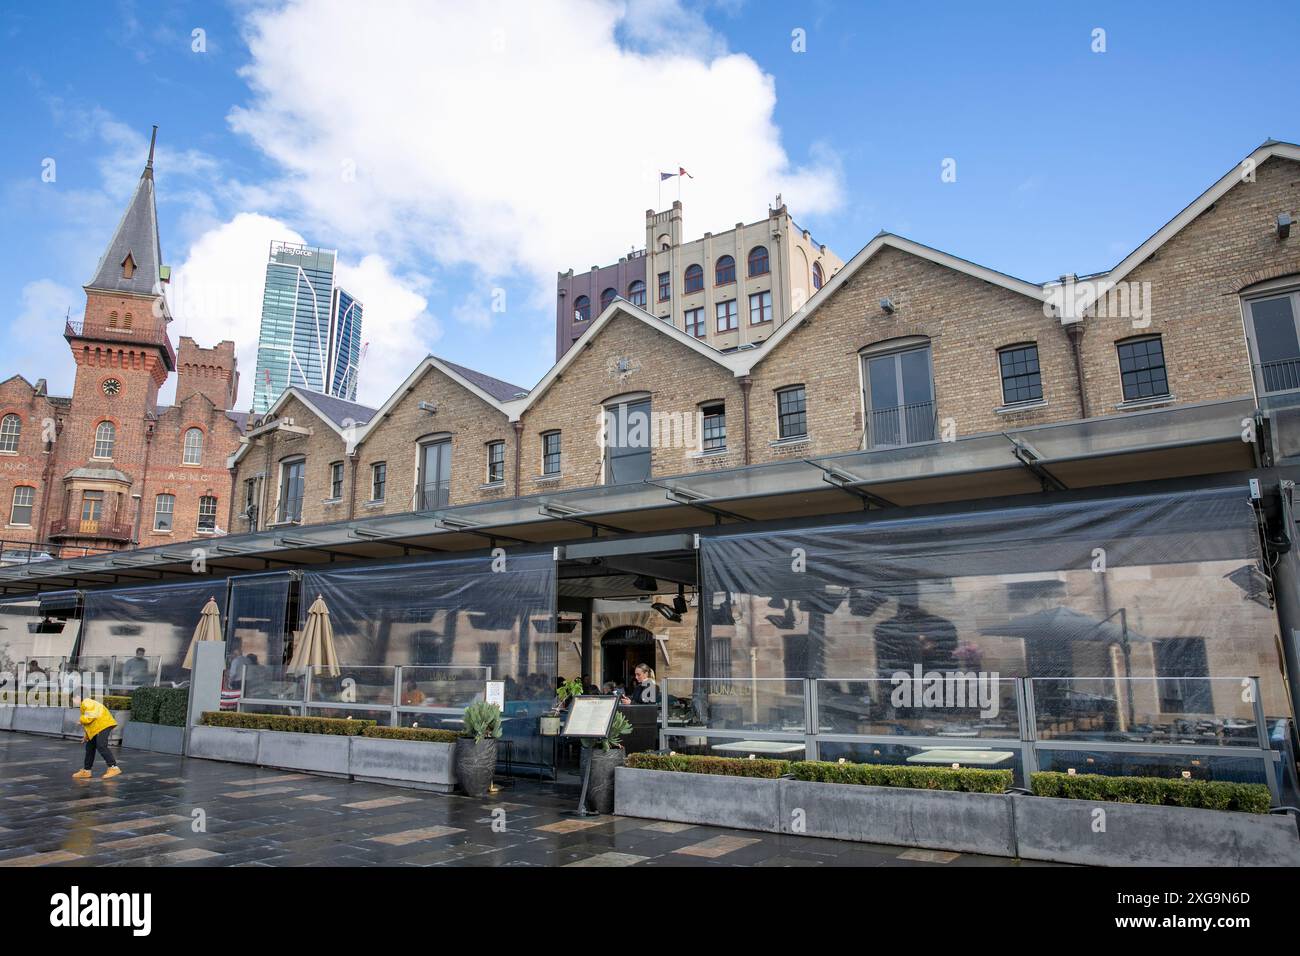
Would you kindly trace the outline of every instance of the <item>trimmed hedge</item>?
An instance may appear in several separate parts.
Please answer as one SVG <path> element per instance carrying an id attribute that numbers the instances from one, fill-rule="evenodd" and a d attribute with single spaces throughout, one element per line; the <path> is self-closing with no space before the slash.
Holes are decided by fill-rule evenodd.
<path id="1" fill-rule="evenodd" d="M 361 736 L 372 738 L 444 743 L 454 743 L 459 737 L 458 733 L 441 729 L 410 727 L 376 726 L 367 727 L 362 731 Z"/>
<path id="2" fill-rule="evenodd" d="M 1013 785 L 1013 771 L 967 768 L 901 766 L 897 765 L 846 763 L 815 761 L 800 761 L 792 764 L 790 770 L 795 779 L 805 781 L 977 793 L 1001 793 Z"/>
<path id="3" fill-rule="evenodd" d="M 169 726 L 184 726 L 186 722 L 188 701 L 188 688 L 170 688 L 150 686 L 135 688 L 129 697 L 132 721 Z"/>
<path id="4" fill-rule="evenodd" d="M 131 697 L 123 695 L 106 695 L 98 699 L 110 710 L 120 711 L 130 709 L 132 705 L 132 701 Z"/>
<path id="5" fill-rule="evenodd" d="M 265 714 L 234 712 L 203 712 L 202 723 L 208 726 L 263 730 L 297 733 L 343 736 L 357 736 L 377 723 L 373 720 L 338 718 L 308 717 L 289 715 Z"/>
<path id="6" fill-rule="evenodd" d="M 633 753 L 626 757 L 625 766 L 640 769 L 774 779 L 790 773 L 791 762 L 786 760 L 733 758 L 702 755 L 664 755 L 649 753 Z"/>
<path id="7" fill-rule="evenodd" d="M 1271 796 L 1267 785 L 1217 781 L 1193 780 L 1177 778 L 1129 777 L 1053 772 L 1038 772 L 1031 776 L 1031 790 L 1037 796 L 1124 803 L 1235 811 L 1264 814 L 1270 810 Z"/>

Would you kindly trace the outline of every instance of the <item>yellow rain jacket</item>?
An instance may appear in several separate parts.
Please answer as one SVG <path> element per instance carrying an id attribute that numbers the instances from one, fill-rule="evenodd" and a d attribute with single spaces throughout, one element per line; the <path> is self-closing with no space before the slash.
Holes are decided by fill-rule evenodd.
<path id="1" fill-rule="evenodd" d="M 116 722 L 111 713 L 100 701 L 92 699 L 84 699 L 80 705 L 81 715 L 79 720 L 82 725 L 87 739 L 92 739 L 102 731 L 116 726 Z"/>

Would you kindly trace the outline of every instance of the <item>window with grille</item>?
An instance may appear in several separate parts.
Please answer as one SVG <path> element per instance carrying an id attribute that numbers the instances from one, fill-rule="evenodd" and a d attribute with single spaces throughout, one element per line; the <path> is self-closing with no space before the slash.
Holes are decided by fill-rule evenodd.
<path id="1" fill-rule="evenodd" d="M 494 441 L 487 444 L 487 483 L 494 483 L 504 482 L 505 476 L 505 443 L 501 441 Z"/>
<path id="2" fill-rule="evenodd" d="M 761 324 L 772 320 L 772 302 L 770 290 L 749 295 L 750 317 L 751 325 Z"/>
<path id="3" fill-rule="evenodd" d="M 668 301 L 671 297 L 671 274 L 667 272 L 658 274 L 658 297 L 659 301 Z"/>
<path id="4" fill-rule="evenodd" d="M 7 414 L 0 421 L 0 452 L 18 452 L 19 442 L 21 434 L 21 418 L 15 414 Z"/>
<path id="5" fill-rule="evenodd" d="M 717 323 L 717 331 L 721 333 L 736 330 L 738 326 L 738 313 L 736 299 L 715 303 L 715 308 Z"/>
<path id="6" fill-rule="evenodd" d="M 1004 348 L 998 352 L 1003 392 L 1003 400 L 1005 405 L 1041 400 L 1043 396 L 1037 346 L 1032 344 Z"/>
<path id="7" fill-rule="evenodd" d="M 342 461 L 331 463 L 330 468 L 330 498 L 337 500 L 342 498 L 343 492 L 344 470 L 344 465 Z"/>
<path id="8" fill-rule="evenodd" d="M 697 264 L 693 264 L 686 269 L 684 275 L 684 291 L 687 293 L 702 291 L 704 287 L 704 277 L 703 268 Z"/>
<path id="9" fill-rule="evenodd" d="M 779 438 L 784 439 L 802 437 L 807 434 L 806 395 L 804 386 L 795 386 L 777 391 Z"/>
<path id="10" fill-rule="evenodd" d="M 748 275 L 751 277 L 768 274 L 769 270 L 769 258 L 767 248 L 763 246 L 756 246 L 748 253 Z"/>
<path id="11" fill-rule="evenodd" d="M 159 494 L 155 500 L 154 530 L 162 532 L 171 531 L 173 526 L 175 499 L 174 495 L 168 494 Z"/>
<path id="12" fill-rule="evenodd" d="M 721 404 L 705 406 L 702 410 L 702 447 L 704 451 L 714 451 L 726 449 L 726 428 L 725 405 Z"/>
<path id="13" fill-rule="evenodd" d="M 542 434 L 543 452 L 543 475 L 559 475 L 561 471 L 561 434 L 558 430 Z"/>
<path id="14" fill-rule="evenodd" d="M 93 457 L 100 459 L 112 459 L 115 445 L 115 426 L 110 422 L 101 422 L 96 428 Z"/>
<path id="15" fill-rule="evenodd" d="M 217 498 L 213 496 L 202 496 L 199 500 L 198 522 L 197 531 L 210 533 L 216 531 Z"/>
<path id="16" fill-rule="evenodd" d="M 717 260 L 715 264 L 715 284 L 720 285 L 734 283 L 736 279 L 735 259 L 729 255 L 724 255 Z"/>
<path id="17" fill-rule="evenodd" d="M 31 526 L 35 488 L 28 486 L 15 486 L 13 494 L 10 523 L 14 525 Z"/>
<path id="18" fill-rule="evenodd" d="M 1167 375 L 1161 338 L 1157 336 L 1117 343 L 1124 401 L 1133 401 L 1169 395 Z"/>
<path id="19" fill-rule="evenodd" d="M 185 432 L 183 446 L 183 464 L 190 465 L 198 465 L 202 463 L 203 443 L 203 432 L 197 428 L 190 428 Z"/>
<path id="20" fill-rule="evenodd" d="M 385 499 L 386 485 L 386 463 L 382 462 L 378 462 L 373 464 L 371 468 L 372 476 L 371 501 L 382 501 Z"/>
<path id="21" fill-rule="evenodd" d="M 707 333 L 705 321 L 703 317 L 703 308 L 696 308 L 694 309 L 686 310 L 684 314 L 686 332 L 698 338 L 705 338 Z"/>

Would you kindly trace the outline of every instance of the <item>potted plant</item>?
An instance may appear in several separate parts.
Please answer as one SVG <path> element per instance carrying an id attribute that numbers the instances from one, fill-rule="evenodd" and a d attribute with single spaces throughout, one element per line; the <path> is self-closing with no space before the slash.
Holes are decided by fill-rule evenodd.
<path id="1" fill-rule="evenodd" d="M 499 706 L 483 701 L 477 701 L 466 708 L 463 718 L 463 729 L 456 742 L 455 759 L 457 779 L 463 791 L 471 797 L 482 797 L 489 792 L 496 765 L 497 742 L 503 733 L 501 712 Z"/>
<path id="2" fill-rule="evenodd" d="M 545 736 L 555 736 L 559 734 L 563 718 L 562 712 L 566 701 L 583 693 L 583 684 L 580 678 L 572 678 L 560 684 L 557 689 L 555 701 L 550 711 L 540 718 L 540 735 Z"/>
<path id="3" fill-rule="evenodd" d="M 621 738 L 632 731 L 631 721 L 622 712 L 616 712 L 607 737 L 593 741 L 584 741 L 583 757 L 590 767 L 587 792 L 587 807 L 599 814 L 613 813 L 615 769 L 625 763 L 625 752 L 621 744 Z"/>

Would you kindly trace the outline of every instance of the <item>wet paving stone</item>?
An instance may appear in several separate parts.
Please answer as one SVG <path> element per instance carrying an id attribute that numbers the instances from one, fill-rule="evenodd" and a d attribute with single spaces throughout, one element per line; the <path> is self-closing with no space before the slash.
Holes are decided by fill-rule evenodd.
<path id="1" fill-rule="evenodd" d="M 210 761 L 122 751 L 123 775 L 112 780 L 73 780 L 84 752 L 77 742 L 0 731 L 0 867 L 243 866 L 559 867 L 734 866 L 1016 866 L 1018 861 L 878 846 L 612 816 L 576 816 L 577 789 L 570 784 L 523 779 L 507 780 L 498 792 L 479 799 Z"/>

